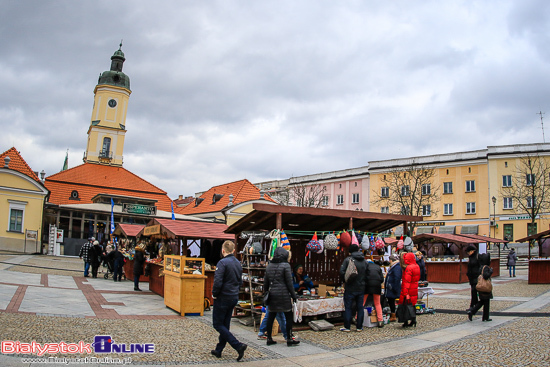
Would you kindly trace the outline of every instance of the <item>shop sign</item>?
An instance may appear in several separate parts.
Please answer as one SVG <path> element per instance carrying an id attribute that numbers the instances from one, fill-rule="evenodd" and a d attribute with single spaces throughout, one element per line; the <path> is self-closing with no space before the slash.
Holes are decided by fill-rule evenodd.
<path id="1" fill-rule="evenodd" d="M 123 203 L 122 211 L 123 213 L 134 214 L 156 215 L 156 207 L 154 206 L 135 204 Z"/>
<path id="2" fill-rule="evenodd" d="M 529 220 L 532 218 L 528 215 L 522 215 L 524 216 L 520 216 L 502 217 L 504 216 L 498 217 L 498 220 L 502 221 L 511 220 Z M 536 219 L 540 219 L 540 215 L 538 215 L 534 218 Z"/>
<path id="3" fill-rule="evenodd" d="M 26 239 L 31 240 L 37 240 L 38 236 L 38 231 L 34 230 L 26 230 Z"/>
<path id="4" fill-rule="evenodd" d="M 418 222 L 417 221 L 416 226 L 445 226 L 445 222 L 430 222 L 432 223 L 426 222 Z"/>
<path id="5" fill-rule="evenodd" d="M 144 236 L 148 236 L 158 234 L 160 234 L 160 225 L 152 225 L 154 226 L 149 226 L 144 228 Z"/>

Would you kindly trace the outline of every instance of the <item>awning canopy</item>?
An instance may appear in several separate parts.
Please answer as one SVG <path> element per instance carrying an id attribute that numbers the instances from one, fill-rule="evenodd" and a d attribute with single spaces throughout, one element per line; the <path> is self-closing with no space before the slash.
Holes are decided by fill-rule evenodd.
<path id="1" fill-rule="evenodd" d="M 397 226 L 412 222 L 423 221 L 421 216 L 408 216 L 348 210 L 285 206 L 254 203 L 252 211 L 228 228 L 225 232 L 237 234 L 243 231 L 280 229 L 302 231 L 332 231 L 352 228 L 357 231 L 379 233 Z"/>
<path id="2" fill-rule="evenodd" d="M 140 232 L 140 236 L 146 232 L 147 228 L 151 228 L 155 226 L 159 226 L 158 231 L 154 230 L 152 233 L 158 233 L 166 236 L 170 238 L 182 237 L 200 239 L 225 239 L 234 240 L 236 236 L 224 232 L 228 228 L 226 224 L 209 222 L 165 219 L 155 218 L 150 221 Z"/>
<path id="3" fill-rule="evenodd" d="M 113 235 L 119 235 L 117 236 L 123 235 L 126 237 L 134 237 L 145 227 L 144 225 L 136 224 L 123 224 L 119 223 L 118 225 L 117 223 L 115 230 L 113 231 Z"/>
<path id="4" fill-rule="evenodd" d="M 438 229 L 438 233 L 441 234 L 455 234 L 455 230 L 456 226 L 440 226 Z"/>
<path id="5" fill-rule="evenodd" d="M 460 234 L 472 234 L 477 235 L 479 226 L 477 225 L 463 225 L 461 228 Z"/>
<path id="6" fill-rule="evenodd" d="M 420 226 L 422 227 L 417 227 L 416 232 L 417 236 L 419 234 L 429 233 L 432 233 L 433 231 L 433 226 Z"/>
<path id="7" fill-rule="evenodd" d="M 516 242 L 529 242 L 534 239 L 539 240 L 544 237 L 549 236 L 550 236 L 550 230 L 546 230 L 546 231 L 541 232 L 528 236 L 527 237 L 516 240 Z"/>

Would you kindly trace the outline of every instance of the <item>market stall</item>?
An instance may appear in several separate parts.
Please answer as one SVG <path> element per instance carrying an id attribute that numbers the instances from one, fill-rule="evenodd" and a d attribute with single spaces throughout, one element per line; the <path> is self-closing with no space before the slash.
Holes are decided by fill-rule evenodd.
<path id="1" fill-rule="evenodd" d="M 531 251 L 531 246 L 529 246 L 528 261 L 529 259 L 528 272 L 528 284 L 550 284 L 550 230 L 548 230 L 517 240 L 517 242 L 521 242 L 538 243 L 538 253 L 536 256 L 532 256 Z"/>
<path id="2" fill-rule="evenodd" d="M 262 301 L 263 287 L 263 274 L 265 270 L 266 258 L 273 240 L 282 230 L 289 240 L 292 257 L 290 262 L 292 267 L 298 264 L 302 265 L 305 273 L 310 277 L 315 285 L 328 285 L 329 287 L 341 284 L 339 270 L 343 261 L 348 255 L 347 249 L 339 248 L 312 250 L 306 246 L 316 236 L 320 243 L 325 243 L 328 235 L 338 235 L 350 231 L 363 235 L 376 235 L 399 225 L 406 227 L 409 221 L 420 221 L 422 217 L 386 214 L 357 211 L 268 205 L 255 203 L 252 211 L 228 228 L 226 232 L 238 235 L 238 252 L 242 252 L 246 243 L 256 231 L 256 237 L 251 241 L 259 245 L 259 259 L 243 254 L 245 262 L 243 280 L 242 308 L 246 307 L 248 314 L 255 313 Z M 301 301 L 302 316 L 342 310 L 334 305 L 342 304 L 342 299 L 331 294 L 320 295 L 317 291 L 315 296 L 310 296 L 307 301 Z M 381 240 L 384 248 L 389 244 Z"/>
<path id="3" fill-rule="evenodd" d="M 427 254 L 425 262 L 428 282 L 445 283 L 463 283 L 468 281 L 467 274 L 468 256 L 465 252 L 465 248 L 471 244 L 477 246 L 478 250 L 480 249 L 480 244 L 508 242 L 502 240 L 483 236 L 471 235 L 439 234 L 425 233 L 411 237 L 418 250 L 425 250 Z M 491 259 L 491 267 L 493 267 L 493 277 L 500 276 L 499 258 L 495 259 Z"/>
<path id="4" fill-rule="evenodd" d="M 202 284 L 201 300 L 208 298 L 211 304 L 213 301 L 211 293 L 213 282 L 215 265 L 221 256 L 221 245 L 224 240 L 234 240 L 235 236 L 224 232 L 227 228 L 226 224 L 203 221 L 175 220 L 155 218 L 151 220 L 142 230 L 139 234 L 141 240 L 145 239 L 159 247 L 159 255 L 164 258 L 168 255 L 184 256 L 190 259 L 202 259 L 205 263 L 202 269 L 202 274 L 205 278 Z M 166 262 L 158 261 L 148 261 L 150 289 L 161 296 L 166 294 L 166 286 L 165 275 L 162 269 Z"/>

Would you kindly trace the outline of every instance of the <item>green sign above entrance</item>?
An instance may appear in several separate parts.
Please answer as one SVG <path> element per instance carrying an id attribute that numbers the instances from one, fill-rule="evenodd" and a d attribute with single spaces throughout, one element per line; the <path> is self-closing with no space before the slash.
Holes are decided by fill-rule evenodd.
<path id="1" fill-rule="evenodd" d="M 134 214 L 155 215 L 156 213 L 156 207 L 154 206 L 143 205 L 137 204 L 131 204 L 123 203 L 122 211 L 123 213 Z"/>

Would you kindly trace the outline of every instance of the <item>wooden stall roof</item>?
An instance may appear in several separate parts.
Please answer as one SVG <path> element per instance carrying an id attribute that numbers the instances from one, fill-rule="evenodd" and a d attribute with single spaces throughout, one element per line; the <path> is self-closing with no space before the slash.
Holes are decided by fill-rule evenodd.
<path id="1" fill-rule="evenodd" d="M 426 233 L 418 235 L 412 237 L 413 242 L 420 242 L 433 240 L 434 241 L 439 241 L 442 243 L 454 243 L 458 245 L 464 245 L 478 243 L 489 242 L 491 241 L 487 241 L 487 237 L 479 236 L 476 237 L 483 238 L 483 240 L 470 237 L 471 235 L 466 236 L 466 235 L 441 234 Z"/>
<path id="2" fill-rule="evenodd" d="M 528 242 L 534 239 L 538 240 L 546 236 L 550 236 L 550 230 L 546 230 L 546 231 L 541 232 L 528 236 L 527 237 L 516 240 L 516 242 Z"/>
<path id="3" fill-rule="evenodd" d="M 234 240 L 235 236 L 224 232 L 226 231 L 228 225 L 221 223 L 205 222 L 199 221 L 177 220 L 154 218 L 146 226 L 161 225 L 161 233 L 166 233 L 170 238 L 181 237 L 194 238 L 217 239 L 225 239 Z M 144 231 L 145 227 L 138 233 L 142 235 Z"/>
<path id="4" fill-rule="evenodd" d="M 418 216 L 410 216 L 376 213 L 351 210 L 329 209 L 273 205 L 258 203 L 254 203 L 252 211 L 228 228 L 225 232 L 237 234 L 243 231 L 258 230 L 271 230 L 277 228 L 277 215 L 281 213 L 281 220 L 282 228 L 286 230 L 309 231 L 332 231 L 342 229 L 349 229 L 350 219 L 352 219 L 353 227 L 356 231 L 379 233 L 405 223 L 422 221 L 422 217 Z"/>
<path id="5" fill-rule="evenodd" d="M 460 236 L 473 238 L 474 239 L 479 240 L 479 243 L 485 243 L 483 242 L 494 243 L 508 243 L 509 241 L 501 239 L 494 238 L 472 234 L 461 234 Z"/>
<path id="6" fill-rule="evenodd" d="M 115 229 L 113 233 L 115 235 L 123 235 L 127 237 L 134 237 L 145 227 L 144 225 L 136 224 L 119 224 L 121 223 L 117 224 Z"/>

